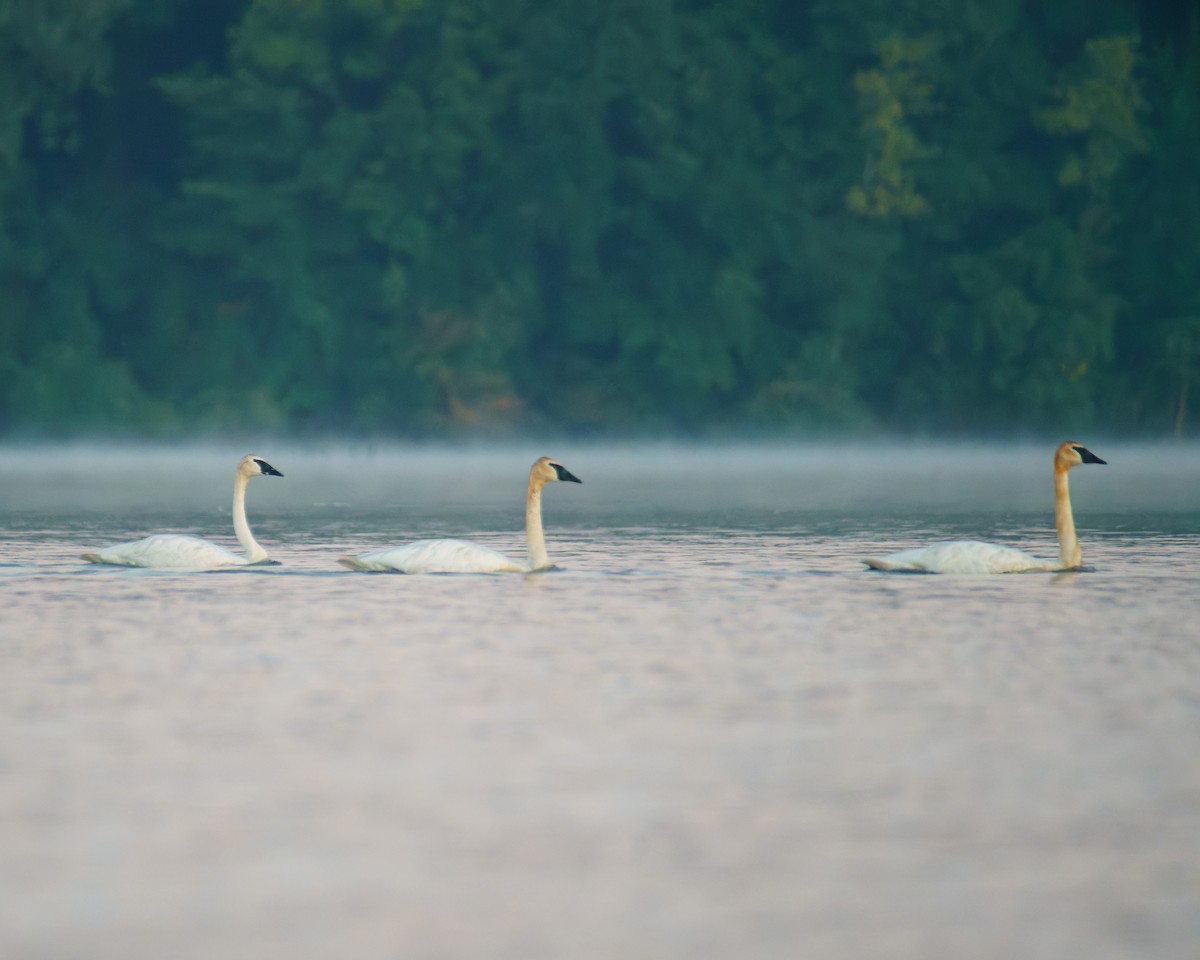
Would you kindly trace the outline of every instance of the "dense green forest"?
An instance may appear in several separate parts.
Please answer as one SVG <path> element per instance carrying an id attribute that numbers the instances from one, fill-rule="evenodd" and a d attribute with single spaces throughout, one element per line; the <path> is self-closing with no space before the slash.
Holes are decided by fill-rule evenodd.
<path id="1" fill-rule="evenodd" d="M 589 435 L 817 431 L 1009 435 L 1022 432 L 1196 435 L 1200 356 L 1200 7 L 1168 0 L 8 0 L 0 6 L 0 436 L 58 436 L 96 433 L 167 436 L 229 430 L 418 437 L 548 431 Z"/>

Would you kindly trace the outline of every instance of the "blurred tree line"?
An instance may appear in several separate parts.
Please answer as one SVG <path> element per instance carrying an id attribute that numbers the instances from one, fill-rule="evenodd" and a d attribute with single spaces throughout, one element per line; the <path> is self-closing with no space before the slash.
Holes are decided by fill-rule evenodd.
<path id="1" fill-rule="evenodd" d="M 1118 431 L 1151 435 L 1194 432 L 1189 385 L 1200 372 L 1200 16 L 1195 5 L 1127 0 L 76 0 L 9 0 L 0 7 L 0 434 L 22 435 L 114 430 L 159 435 L 240 428 L 416 436 L 521 429 L 624 433 L 794 429 L 974 433 Z"/>

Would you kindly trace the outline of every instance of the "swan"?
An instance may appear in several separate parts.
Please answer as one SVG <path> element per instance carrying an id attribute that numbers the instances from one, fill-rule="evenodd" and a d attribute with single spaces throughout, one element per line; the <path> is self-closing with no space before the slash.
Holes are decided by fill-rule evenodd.
<path id="1" fill-rule="evenodd" d="M 1061 558 L 1058 563 L 1045 561 L 1013 548 L 976 541 L 966 540 L 943 542 L 865 560 L 867 567 L 884 571 L 910 571 L 932 573 L 981 574 L 1072 570 L 1082 566 L 1082 554 L 1076 535 L 1068 485 L 1068 471 L 1084 463 L 1103 464 L 1107 463 L 1078 443 L 1069 440 L 1057 448 L 1054 457 L 1055 518 Z"/>
<path id="2" fill-rule="evenodd" d="M 353 571 L 392 571 L 406 573 L 470 573 L 531 572 L 548 568 L 551 564 L 546 549 L 542 521 L 541 495 L 546 483 L 558 481 L 583 483 L 561 464 L 547 457 L 540 457 L 532 466 L 529 477 L 526 500 L 526 533 L 528 545 L 528 566 L 523 566 L 494 550 L 471 542 L 454 539 L 430 539 L 350 557 L 342 557 L 337 561 Z"/>
<path id="3" fill-rule="evenodd" d="M 250 479 L 257 476 L 284 476 L 279 471 L 258 456 L 246 455 L 238 464 L 235 474 L 233 508 L 234 530 L 246 556 L 240 556 L 221 546 L 200 538 L 178 534 L 155 534 L 139 540 L 112 546 L 97 552 L 83 553 L 82 558 L 91 563 L 180 570 L 204 570 L 225 567 L 271 563 L 267 552 L 253 537 L 246 518 L 245 505 L 246 488 Z"/>

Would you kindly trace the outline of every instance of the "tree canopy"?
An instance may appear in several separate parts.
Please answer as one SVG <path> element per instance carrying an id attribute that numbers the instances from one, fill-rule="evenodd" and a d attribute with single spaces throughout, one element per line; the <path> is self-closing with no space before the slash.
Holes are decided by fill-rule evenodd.
<path id="1" fill-rule="evenodd" d="M 808 430 L 985 433 L 1108 431 L 1148 435 L 1195 433 L 1188 391 L 1200 368 L 1200 12 L 1185 5 L 1114 0 L 563 0 L 10 0 L 0 11 L 0 434 L 59 435 L 100 431 L 160 435 L 240 429 L 420 437 L 533 430 L 604 434 Z"/>

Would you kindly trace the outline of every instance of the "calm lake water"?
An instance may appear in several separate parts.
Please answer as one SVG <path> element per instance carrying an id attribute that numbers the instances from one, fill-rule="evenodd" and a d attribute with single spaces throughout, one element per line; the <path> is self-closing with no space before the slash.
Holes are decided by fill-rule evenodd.
<path id="1" fill-rule="evenodd" d="M 1200 925 L 1200 448 L 1132 445 L 1078 437 L 1110 464 L 1071 472 L 1076 519 L 1089 573 L 972 578 L 878 574 L 861 568 L 860 557 L 951 536 L 983 537 L 1055 558 L 1050 463 L 1054 445 L 805 447 L 531 446 L 455 449 L 256 447 L 286 478 L 254 480 L 249 489 L 250 524 L 282 566 L 197 574 L 94 567 L 76 560 L 79 552 L 158 531 L 192 532 L 235 548 L 228 505 L 239 448 L 0 447 L 0 957 L 19 959 L 499 958 L 517 960 L 819 958 L 932 960 L 1197 957 Z M 562 569 L 538 575 L 406 576 L 341 571 L 336 556 L 431 535 L 467 536 L 522 557 L 522 495 L 529 464 L 542 453 L 556 456 L 584 482 L 549 486 L 544 501 L 550 554 Z"/>

